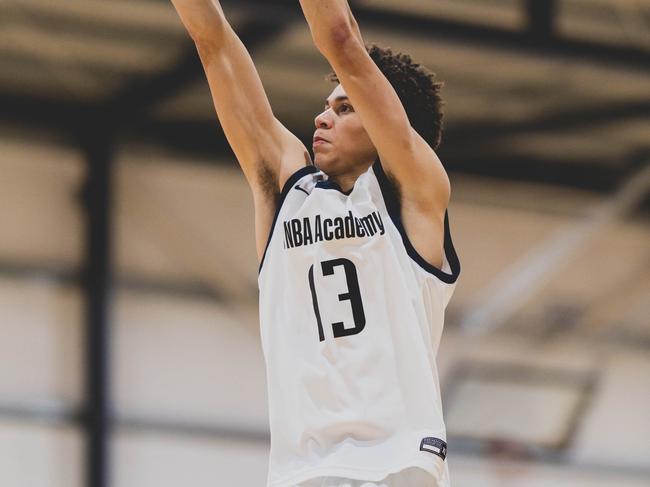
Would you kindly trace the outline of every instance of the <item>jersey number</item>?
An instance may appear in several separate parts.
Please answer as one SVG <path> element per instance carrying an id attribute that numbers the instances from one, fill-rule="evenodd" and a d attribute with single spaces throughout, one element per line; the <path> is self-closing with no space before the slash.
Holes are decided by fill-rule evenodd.
<path id="1" fill-rule="evenodd" d="M 344 322 L 336 322 L 331 324 L 334 337 L 339 337 L 357 334 L 364 329 L 366 321 L 363 305 L 361 298 L 356 268 L 353 262 L 344 258 L 338 258 L 321 262 L 323 276 L 329 276 L 334 274 L 334 269 L 339 266 L 343 267 L 347 283 L 347 292 L 338 295 L 339 301 L 349 300 L 351 305 L 354 323 L 354 327 L 345 329 Z M 314 281 L 314 266 L 312 265 L 309 270 L 308 274 L 313 306 L 318 326 L 319 336 L 320 342 L 325 339 Z"/>

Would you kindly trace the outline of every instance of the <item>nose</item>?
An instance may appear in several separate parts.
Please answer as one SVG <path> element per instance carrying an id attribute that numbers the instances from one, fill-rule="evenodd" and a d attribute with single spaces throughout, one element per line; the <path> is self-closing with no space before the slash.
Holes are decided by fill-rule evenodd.
<path id="1" fill-rule="evenodd" d="M 329 108 L 325 110 L 315 117 L 315 127 L 318 128 L 331 128 L 332 124 L 331 118 L 330 118 L 328 114 L 331 109 Z"/>

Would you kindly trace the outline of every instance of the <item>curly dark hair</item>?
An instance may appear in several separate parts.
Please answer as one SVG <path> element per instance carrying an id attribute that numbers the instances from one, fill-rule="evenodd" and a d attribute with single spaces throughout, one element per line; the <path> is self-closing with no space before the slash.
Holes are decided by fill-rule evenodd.
<path id="1" fill-rule="evenodd" d="M 399 52 L 395 53 L 389 48 L 383 48 L 376 44 L 366 45 L 367 52 L 395 90 L 405 109 L 411 125 L 417 132 L 434 150 L 438 148 L 441 141 L 443 129 L 443 114 L 442 107 L 444 103 L 439 93 L 444 83 L 436 80 L 436 75 L 420 64 L 414 63 L 409 55 Z M 338 78 L 334 72 L 327 75 L 326 79 L 333 82 L 339 82 Z"/>

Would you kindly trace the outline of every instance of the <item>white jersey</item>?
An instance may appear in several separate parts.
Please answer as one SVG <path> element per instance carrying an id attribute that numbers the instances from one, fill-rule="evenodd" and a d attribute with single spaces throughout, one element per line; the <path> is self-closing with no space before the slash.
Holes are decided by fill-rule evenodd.
<path id="1" fill-rule="evenodd" d="M 332 476 L 375 481 L 409 467 L 419 467 L 431 473 L 441 486 L 447 485 L 446 438 L 435 359 L 443 328 L 444 314 L 460 270 L 445 217 L 444 262 L 441 270 L 429 264 L 414 250 L 402 226 L 397 196 L 378 161 L 357 179 L 350 193 L 345 193 L 314 166 L 302 167 L 291 176 L 283 188 L 259 272 L 261 337 L 267 372 L 271 440 L 268 487 L 291 487 L 317 477 Z"/>

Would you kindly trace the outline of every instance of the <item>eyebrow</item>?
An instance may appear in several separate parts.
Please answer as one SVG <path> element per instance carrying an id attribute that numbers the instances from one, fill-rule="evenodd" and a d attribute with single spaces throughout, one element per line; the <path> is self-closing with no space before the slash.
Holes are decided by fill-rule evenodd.
<path id="1" fill-rule="evenodd" d="M 344 100 L 348 100 L 350 98 L 347 96 L 339 96 L 335 98 L 334 102 L 336 102 Z M 325 106 L 329 106 L 329 102 L 328 99 L 325 99 Z"/>

